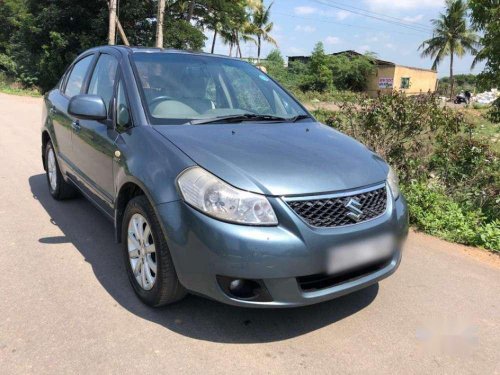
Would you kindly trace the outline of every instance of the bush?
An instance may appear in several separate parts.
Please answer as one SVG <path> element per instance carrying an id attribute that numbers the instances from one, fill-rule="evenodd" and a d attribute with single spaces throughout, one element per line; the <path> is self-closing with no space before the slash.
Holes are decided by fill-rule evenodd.
<path id="1" fill-rule="evenodd" d="M 496 220 L 491 222 L 486 221 L 480 209 L 474 210 L 467 210 L 448 196 L 444 190 L 435 185 L 431 185 L 421 182 L 403 185 L 402 190 L 408 202 L 410 214 L 410 222 L 419 229 L 431 234 L 447 240 L 468 245 L 481 246 L 488 249 L 496 251 L 500 251 L 500 221 Z"/>
<path id="2" fill-rule="evenodd" d="M 484 141 L 475 140 L 466 135 L 460 134 L 453 136 L 443 137 L 437 141 L 436 149 L 430 160 L 429 168 L 439 179 L 447 194 L 452 196 L 464 206 L 480 208 L 491 220 L 500 219 L 500 162 L 499 155 L 492 150 L 489 144 Z"/>
<path id="3" fill-rule="evenodd" d="M 493 102 L 493 103 L 490 109 L 487 114 L 487 119 L 494 123 L 500 123 L 500 97 Z"/>

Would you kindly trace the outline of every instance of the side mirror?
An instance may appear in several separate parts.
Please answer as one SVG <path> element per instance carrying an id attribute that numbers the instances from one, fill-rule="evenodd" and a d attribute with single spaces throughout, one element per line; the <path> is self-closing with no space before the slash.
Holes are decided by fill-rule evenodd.
<path id="1" fill-rule="evenodd" d="M 107 119 L 107 113 L 105 104 L 103 100 L 100 96 L 94 95 L 76 95 L 70 99 L 68 109 L 68 113 L 73 116 L 80 119 L 99 120 L 103 120 Z"/>
<path id="2" fill-rule="evenodd" d="M 130 124 L 130 115 L 128 110 L 126 106 L 122 104 L 118 106 L 117 115 L 117 125 L 123 128 L 128 127 Z"/>

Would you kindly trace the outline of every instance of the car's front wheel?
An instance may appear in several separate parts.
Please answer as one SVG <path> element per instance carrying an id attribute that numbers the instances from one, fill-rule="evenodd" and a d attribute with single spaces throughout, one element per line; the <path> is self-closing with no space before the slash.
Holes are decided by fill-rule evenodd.
<path id="1" fill-rule="evenodd" d="M 167 244 L 158 221 L 151 205 L 145 196 L 139 196 L 132 199 L 128 204 L 125 211 L 122 226 L 122 241 L 126 267 L 130 282 L 139 298 L 148 305 L 157 307 L 178 301 L 186 295 L 186 291 L 180 283 L 177 276 Z"/>
<path id="2" fill-rule="evenodd" d="M 49 191 L 53 198 L 60 200 L 72 198 L 76 195 L 76 190 L 72 185 L 65 181 L 60 170 L 57 160 L 52 142 L 48 141 L 45 150 L 46 174 L 49 190 Z"/>

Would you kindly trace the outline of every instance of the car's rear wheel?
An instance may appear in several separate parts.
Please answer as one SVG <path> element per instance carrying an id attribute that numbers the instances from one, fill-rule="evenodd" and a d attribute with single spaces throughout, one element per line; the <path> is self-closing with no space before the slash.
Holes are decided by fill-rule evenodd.
<path id="1" fill-rule="evenodd" d="M 54 199 L 60 200 L 72 198 L 76 195 L 76 191 L 74 187 L 70 184 L 65 181 L 60 170 L 52 143 L 48 141 L 45 149 L 46 175 L 50 194 L 51 194 Z"/>
<path id="2" fill-rule="evenodd" d="M 128 204 L 125 211 L 122 226 L 122 240 L 125 263 L 130 282 L 139 298 L 148 305 L 157 307 L 178 301 L 186 295 L 186 291 L 179 282 L 166 241 L 153 209 L 145 196 L 139 196 L 132 199 Z"/>

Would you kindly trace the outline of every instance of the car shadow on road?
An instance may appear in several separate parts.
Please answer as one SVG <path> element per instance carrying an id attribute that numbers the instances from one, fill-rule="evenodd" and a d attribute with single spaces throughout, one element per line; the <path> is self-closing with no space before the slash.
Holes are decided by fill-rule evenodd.
<path id="1" fill-rule="evenodd" d="M 83 198 L 65 201 L 55 201 L 48 192 L 45 174 L 30 176 L 29 182 L 33 196 L 49 214 L 51 223 L 58 226 L 64 235 L 60 236 L 40 238 L 39 242 L 51 246 L 62 243 L 72 243 L 91 266 L 97 279 L 105 290 L 123 307 L 139 317 L 149 320 L 178 333 L 195 339 L 227 343 L 253 343 L 270 342 L 287 339 L 305 334 L 336 322 L 356 313 L 369 305 L 378 294 L 378 283 L 360 291 L 337 299 L 312 306 L 290 309 L 246 309 L 226 305 L 207 299 L 191 295 L 177 303 L 163 308 L 155 309 L 142 304 L 134 294 L 127 278 L 120 246 L 114 242 L 113 225 L 90 203 Z"/>

